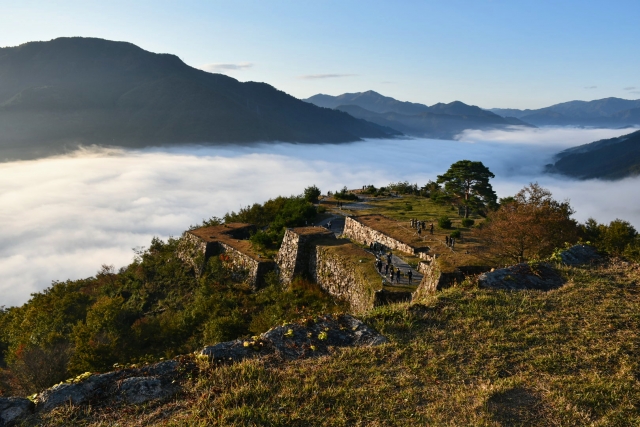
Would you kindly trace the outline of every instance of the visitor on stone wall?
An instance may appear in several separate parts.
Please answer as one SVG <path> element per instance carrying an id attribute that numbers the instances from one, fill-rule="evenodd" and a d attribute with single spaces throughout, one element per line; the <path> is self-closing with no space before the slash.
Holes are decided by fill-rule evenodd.
<path id="1" fill-rule="evenodd" d="M 386 264 L 385 267 L 385 276 L 388 275 L 389 268 L 389 264 Z"/>
<path id="2" fill-rule="evenodd" d="M 392 252 L 390 251 L 387 255 L 387 264 L 391 264 L 392 258 Z"/>
<path id="3" fill-rule="evenodd" d="M 390 266 L 390 280 L 392 284 L 394 277 L 394 275 L 395 272 L 393 266 Z"/>
<path id="4" fill-rule="evenodd" d="M 430 223 L 430 234 L 433 235 L 434 227 L 433 223 Z"/>
<path id="5" fill-rule="evenodd" d="M 400 269 L 398 268 L 396 272 L 396 283 L 399 283 L 400 281 L 401 275 L 402 273 Z"/>
<path id="6" fill-rule="evenodd" d="M 451 246 L 452 251 L 454 248 L 455 242 L 455 238 L 451 238 L 450 244 Z"/>
<path id="7" fill-rule="evenodd" d="M 449 236 L 445 236 L 445 242 L 447 247 L 449 247 Z"/>
<path id="8" fill-rule="evenodd" d="M 412 277 L 413 275 L 411 269 L 409 269 L 407 273 L 408 280 L 409 284 L 412 284 Z"/>

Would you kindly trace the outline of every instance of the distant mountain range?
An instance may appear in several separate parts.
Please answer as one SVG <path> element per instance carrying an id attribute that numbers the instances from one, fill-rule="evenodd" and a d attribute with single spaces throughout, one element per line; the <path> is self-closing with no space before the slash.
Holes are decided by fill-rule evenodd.
<path id="1" fill-rule="evenodd" d="M 399 135 L 398 131 L 359 119 L 340 111 L 321 108 L 297 99 L 267 84 L 251 82 L 242 83 L 228 76 L 210 73 L 190 67 L 173 55 L 151 53 L 129 43 L 90 38 L 61 38 L 46 42 L 33 42 L 14 47 L 0 48 L 0 159 L 35 157 L 59 152 L 79 144 L 104 144 L 128 147 L 142 147 L 151 145 L 193 143 L 244 143 L 262 141 L 283 141 L 307 143 L 356 141 L 365 138 L 382 138 Z"/>
<path id="2" fill-rule="evenodd" d="M 525 109 L 527 110 L 495 108 L 488 110 L 499 115 L 519 118 L 524 121 L 538 126 L 553 125 L 563 126 L 570 125 L 576 126 L 617 127 L 640 125 L 640 100 L 629 100 L 612 97 L 593 101 L 570 101 L 535 110 Z"/>
<path id="3" fill-rule="evenodd" d="M 564 150 L 556 155 L 556 162 L 547 166 L 547 172 L 558 173 L 582 179 L 600 178 L 605 179 L 619 179 L 631 176 L 640 175 L 640 130 L 620 137 L 602 140 Z"/>
<path id="4" fill-rule="evenodd" d="M 318 94 L 304 100 L 319 106 L 346 112 L 357 118 L 363 119 L 383 126 L 392 128 L 408 135 L 420 137 L 450 139 L 467 129 L 494 129 L 505 128 L 509 126 L 531 126 L 530 124 L 516 118 L 504 117 L 486 110 L 457 101 L 447 104 L 439 103 L 432 106 L 428 106 L 423 104 L 400 101 L 373 91 L 357 93 L 347 93 L 337 96 Z"/>

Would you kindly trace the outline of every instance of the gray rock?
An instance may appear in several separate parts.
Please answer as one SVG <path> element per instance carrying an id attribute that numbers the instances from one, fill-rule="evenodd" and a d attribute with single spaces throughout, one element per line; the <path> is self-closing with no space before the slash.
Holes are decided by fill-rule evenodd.
<path id="1" fill-rule="evenodd" d="M 39 394 L 36 400 L 36 409 L 39 411 L 49 411 L 59 406 L 70 403 L 77 405 L 85 403 L 93 397 L 102 389 L 107 388 L 112 381 L 119 376 L 120 372 L 105 373 L 107 374 L 93 375 L 85 380 L 77 383 L 66 383 L 57 385 L 46 390 Z"/>
<path id="2" fill-rule="evenodd" d="M 175 392 L 175 387 L 173 387 L 169 384 L 163 384 L 163 381 L 157 377 L 131 377 L 124 380 L 120 383 L 120 392 L 125 401 L 130 404 L 140 404 L 148 401 L 167 397 Z"/>
<path id="3" fill-rule="evenodd" d="M 234 362 L 249 358 L 260 357 L 268 355 L 276 355 L 282 359 L 289 360 L 318 356 L 328 354 L 330 347 L 368 346 L 380 345 L 388 342 L 386 338 L 357 319 L 347 314 L 338 316 L 322 316 L 302 324 L 288 324 L 276 327 L 266 332 L 256 339 L 247 341 L 238 340 L 222 343 L 207 347 L 200 353 L 220 362 Z"/>
<path id="4" fill-rule="evenodd" d="M 481 274 L 478 278 L 478 285 L 483 288 L 514 290 L 520 290 L 533 289 L 546 291 L 557 288 L 563 285 L 564 281 L 557 271 L 547 264 L 539 264 L 533 267 L 526 263 L 523 263 Z"/>
<path id="5" fill-rule="evenodd" d="M 0 397 L 0 425 L 1 427 L 13 425 L 16 421 L 29 415 L 33 412 L 34 404 L 28 399 L 16 397 L 10 397 L 8 398 Z"/>
<path id="6" fill-rule="evenodd" d="M 574 246 L 560 253 L 560 257 L 562 261 L 562 263 L 569 266 L 587 264 L 595 262 L 601 259 L 594 247 L 585 245 L 574 245 Z"/>

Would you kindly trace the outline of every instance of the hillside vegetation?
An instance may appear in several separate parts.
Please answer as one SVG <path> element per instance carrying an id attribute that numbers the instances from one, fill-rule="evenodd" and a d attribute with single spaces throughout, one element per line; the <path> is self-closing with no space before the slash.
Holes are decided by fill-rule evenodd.
<path id="1" fill-rule="evenodd" d="M 478 289 L 473 281 L 462 283 L 417 303 L 392 305 L 373 310 L 363 319 L 390 338 L 390 344 L 374 348 L 336 350 L 331 356 L 283 364 L 275 360 L 246 361 L 232 366 L 213 366 L 201 361 L 199 374 L 189 381 L 187 389 L 177 399 L 121 409 L 70 406 L 61 408 L 39 420 L 44 425 L 211 425 L 228 426 L 283 425 L 366 426 L 463 425 L 486 426 L 631 426 L 640 423 L 638 408 L 640 401 L 640 269 L 637 264 L 615 262 L 602 266 L 560 269 L 568 284 L 558 290 L 513 292 Z"/>

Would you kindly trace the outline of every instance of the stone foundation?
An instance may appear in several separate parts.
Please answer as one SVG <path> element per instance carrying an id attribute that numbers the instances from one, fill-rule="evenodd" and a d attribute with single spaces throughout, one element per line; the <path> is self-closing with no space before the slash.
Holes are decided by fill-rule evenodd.
<path id="1" fill-rule="evenodd" d="M 461 283 L 468 276 L 477 275 L 490 270 L 490 267 L 482 266 L 464 266 L 458 267 L 450 272 L 443 272 L 438 262 L 435 258 L 430 262 L 420 262 L 417 269 L 424 275 L 422 280 L 413 295 L 413 301 L 418 300 L 437 291 L 448 288 L 456 283 Z"/>
<path id="2" fill-rule="evenodd" d="M 275 262 L 262 258 L 251 250 L 251 246 L 247 239 L 255 227 L 249 224 L 228 224 L 191 230 L 184 233 L 179 244 L 177 256 L 193 268 L 197 278 L 201 275 L 209 259 L 213 256 L 219 256 L 225 265 L 232 273 L 235 280 L 245 281 L 253 287 L 259 287 L 263 285 L 265 275 L 276 268 Z"/>
<path id="3" fill-rule="evenodd" d="M 349 238 L 361 244 L 368 245 L 373 242 L 377 242 L 392 250 L 400 251 L 412 255 L 417 255 L 428 252 L 429 247 L 417 247 L 410 245 L 388 235 L 381 231 L 376 230 L 362 223 L 357 218 L 349 217 L 345 218 L 344 236 Z"/>

